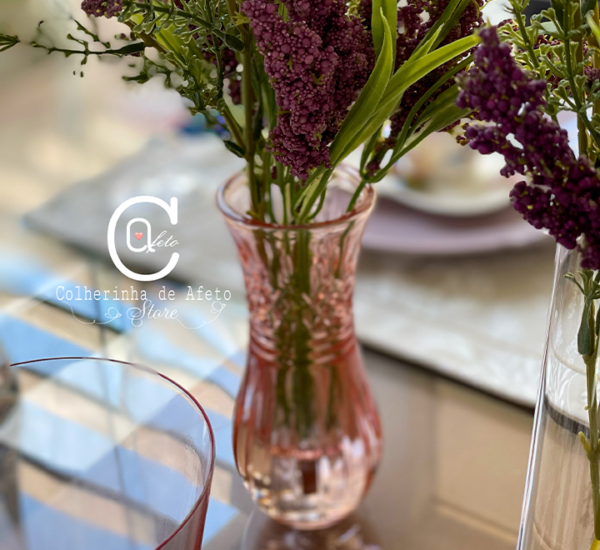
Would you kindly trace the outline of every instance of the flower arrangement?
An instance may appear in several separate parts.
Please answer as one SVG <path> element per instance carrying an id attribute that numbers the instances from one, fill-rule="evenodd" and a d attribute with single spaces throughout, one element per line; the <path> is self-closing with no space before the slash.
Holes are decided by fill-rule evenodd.
<path id="1" fill-rule="evenodd" d="M 479 40 L 472 32 L 483 24 L 480 12 L 484 0 L 409 0 L 399 8 L 397 0 L 83 0 L 82 9 L 93 18 L 118 18 L 125 30 L 112 41 L 102 41 L 94 27 L 74 21 L 73 48 L 55 46 L 42 36 L 29 45 L 69 56 L 80 55 L 84 65 L 91 56 L 114 56 L 129 59 L 140 71 L 126 80 L 142 83 L 159 76 L 182 96 L 193 114 L 201 113 L 218 132 L 229 150 L 246 161 L 244 183 L 250 199 L 232 215 L 226 198 L 233 181 L 221 188 L 220 203 L 240 252 L 250 310 L 250 341 L 246 374 L 236 401 L 234 444 L 237 464 L 253 496 L 272 517 L 302 528 L 323 527 L 355 510 L 368 487 L 381 453 L 379 420 L 364 376 L 351 313 L 354 274 L 361 235 L 374 198 L 368 184 L 379 181 L 398 159 L 433 132 L 450 129 L 472 110 L 455 104 L 459 91 L 455 80 L 473 61 L 472 50 Z M 364 143 L 359 180 L 353 181 L 345 215 L 324 226 L 316 222 L 343 159 Z M 0 52 L 20 44 L 19 37 L 0 33 Z"/>
<path id="2" fill-rule="evenodd" d="M 510 194 L 513 206 L 533 227 L 546 230 L 561 245 L 570 250 L 577 249 L 581 258 L 579 272 L 566 274 L 584 296 L 577 339 L 577 350 L 586 366 L 586 405 L 589 427 L 577 434 L 589 462 L 593 524 L 592 550 L 600 548 L 600 446 L 597 363 L 600 346 L 600 319 L 597 301 L 600 297 L 600 160 L 600 40 L 599 11 L 596 2 L 553 1 L 550 8 L 532 17 L 529 26 L 523 13 L 527 3 L 520 0 L 510 0 L 513 18 L 499 28 L 491 27 L 480 31 L 481 44 L 474 53 L 475 64 L 460 80 L 461 91 L 456 105 L 474 110 L 473 116 L 480 122 L 466 124 L 462 140 L 482 154 L 498 153 L 504 156 L 505 165 L 500 172 L 507 177 L 520 173 L 528 179 L 517 183 Z M 567 131 L 559 125 L 557 115 L 565 110 L 577 116 L 579 155 L 570 148 Z"/>
<path id="3" fill-rule="evenodd" d="M 455 124 L 466 112 L 453 104 L 458 92 L 453 78 L 473 60 L 467 53 L 477 42 L 471 31 L 481 25 L 480 8 L 483 0 L 412 1 L 400 9 L 393 0 L 180 0 L 83 0 L 82 9 L 93 18 L 118 18 L 126 31 L 115 38 L 126 43 L 115 47 L 75 20 L 76 29 L 66 37 L 77 45 L 72 49 L 56 47 L 39 38 L 30 45 L 69 56 L 80 55 L 84 65 L 90 56 L 141 57 L 139 74 L 126 80 L 143 83 L 159 75 L 185 99 L 192 113 L 204 113 L 210 126 L 222 128 L 226 148 L 247 161 L 247 172 L 253 203 L 250 215 L 265 222 L 309 223 L 317 214 L 333 169 L 361 144 L 367 142 L 363 156 L 363 183 L 378 181 L 397 159 L 429 134 Z M 278 187 L 285 203 L 284 219 L 276 221 L 272 206 L 272 188 Z M 0 33 L 0 52 L 20 43 L 18 37 Z"/>

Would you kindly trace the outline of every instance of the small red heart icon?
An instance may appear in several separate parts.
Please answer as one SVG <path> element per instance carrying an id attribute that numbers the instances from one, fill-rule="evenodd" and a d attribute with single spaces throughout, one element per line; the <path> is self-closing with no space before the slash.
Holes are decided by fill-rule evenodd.
<path id="1" fill-rule="evenodd" d="M 142 236 L 143 238 L 143 233 L 139 232 L 137 232 L 136 231 L 135 236 L 137 240 L 141 240 Z"/>

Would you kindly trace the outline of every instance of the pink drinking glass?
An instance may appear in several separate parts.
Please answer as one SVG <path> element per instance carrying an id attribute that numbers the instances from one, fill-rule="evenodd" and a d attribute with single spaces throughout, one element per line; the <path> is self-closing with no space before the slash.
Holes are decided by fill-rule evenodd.
<path id="1" fill-rule="evenodd" d="M 215 458 L 214 436 L 207 415 L 193 396 L 177 383 L 147 368 L 119 361 L 95 358 L 55 358 L 12 364 L 9 377 L 0 386 L 0 549 L 12 550 L 197 550 L 201 548 Z"/>

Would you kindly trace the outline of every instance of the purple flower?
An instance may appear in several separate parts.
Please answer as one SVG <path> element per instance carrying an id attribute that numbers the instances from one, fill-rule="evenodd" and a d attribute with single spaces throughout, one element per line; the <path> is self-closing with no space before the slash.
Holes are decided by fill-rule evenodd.
<path id="1" fill-rule="evenodd" d="M 264 67 L 274 89 L 279 110 L 277 125 L 270 134 L 272 150 L 279 160 L 291 168 L 291 173 L 301 179 L 306 179 L 311 169 L 320 165 L 329 165 L 329 144 L 333 139 L 350 106 L 366 82 L 373 66 L 374 54 L 369 35 L 359 17 L 347 14 L 347 3 L 343 0 L 282 0 L 287 12 L 286 19 L 281 15 L 274 0 L 245 0 L 240 7 L 250 20 L 258 48 L 264 57 Z"/>
<path id="2" fill-rule="evenodd" d="M 475 65 L 461 81 L 461 92 L 456 103 L 462 108 L 476 109 L 480 120 L 487 124 L 468 125 L 464 134 L 471 147 L 483 154 L 499 153 L 504 156 L 506 164 L 501 173 L 507 177 L 517 173 L 531 177 L 529 182 L 520 181 L 510 193 L 513 206 L 532 225 L 538 229 L 545 229 L 561 244 L 570 250 L 578 246 L 583 253 L 582 268 L 600 269 L 600 179 L 596 170 L 585 156 L 576 158 L 569 145 L 567 132 L 543 113 L 546 82 L 532 79 L 512 58 L 510 47 L 500 42 L 495 26 L 480 31 L 482 42 L 475 52 Z"/>
<path id="3" fill-rule="evenodd" d="M 84 0 L 81 7 L 85 13 L 91 16 L 99 17 L 103 16 L 110 18 L 119 14 L 123 9 L 122 0 Z"/>

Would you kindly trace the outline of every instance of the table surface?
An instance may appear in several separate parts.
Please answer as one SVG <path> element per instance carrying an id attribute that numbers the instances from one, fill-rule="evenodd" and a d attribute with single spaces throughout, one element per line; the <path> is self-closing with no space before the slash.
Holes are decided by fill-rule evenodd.
<path id="1" fill-rule="evenodd" d="M 532 413 L 421 369 L 367 350 L 365 358 L 370 381 L 378 402 L 384 429 L 384 455 L 380 470 L 372 488 L 357 514 L 336 531 L 331 540 L 340 539 L 339 532 L 356 533 L 349 546 L 322 545 L 322 537 L 305 537 L 300 544 L 286 546 L 286 532 L 271 522 L 252 517 L 246 526 L 249 533 L 263 530 L 262 537 L 247 535 L 242 548 L 270 548 L 274 550 L 298 548 L 330 548 L 404 550 L 474 550 L 484 548 L 491 550 L 512 550 L 516 546 L 532 425 Z M 217 541 L 207 548 L 238 548 L 240 538 L 237 533 Z M 257 540 L 276 540 L 272 546 L 255 544 Z"/>
<path id="2" fill-rule="evenodd" d="M 124 93 L 114 66 L 92 63 L 84 79 L 70 79 L 73 60 L 53 59 L 50 63 L 31 65 L 31 54 L 25 50 L 0 58 L 0 259 L 0 339 L 10 360 L 23 360 L 75 346 L 114 357 L 145 361 L 175 377 L 209 407 L 230 419 L 234 398 L 187 367 L 190 357 L 212 357 L 215 368 L 239 376 L 242 362 L 237 350 L 216 353 L 201 337 L 191 342 L 171 334 L 171 343 L 188 354 L 171 363 L 160 357 L 148 361 L 143 338 L 84 326 L 63 309 L 31 295 L 30 291 L 5 287 L 6 279 L 15 283 L 9 272 L 17 263 L 23 275 L 39 268 L 77 282 L 109 287 L 118 276 L 102 262 L 22 227 L 21 216 L 69 185 L 102 172 L 118 160 L 138 150 L 156 132 L 173 127 L 173 121 L 186 117 L 176 102 L 158 102 L 158 89 Z M 240 480 L 225 456 L 218 464 L 212 498 L 237 510 L 211 536 L 204 546 L 209 550 L 241 549 L 243 534 L 246 530 L 244 548 L 321 548 L 431 550 L 505 549 L 514 548 L 518 531 L 533 417 L 533 413 L 427 371 L 371 351 L 365 351 L 365 363 L 383 420 L 385 447 L 382 464 L 373 486 L 356 516 L 313 544 L 309 535 L 288 534 L 254 513 Z M 237 313 L 218 326 L 222 334 L 245 334 L 244 318 Z M 232 425 L 218 426 L 224 442 Z M 120 92 L 105 91 L 107 82 Z M 99 94 L 98 83 L 106 85 Z"/>

